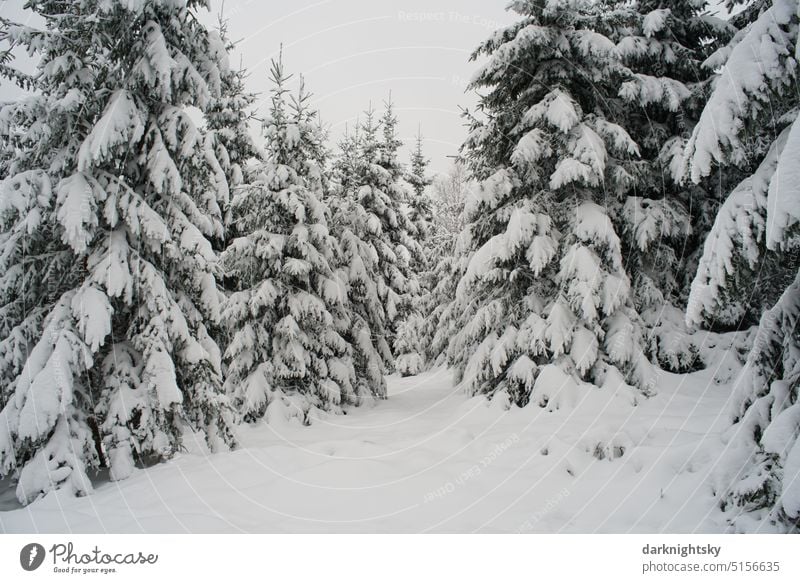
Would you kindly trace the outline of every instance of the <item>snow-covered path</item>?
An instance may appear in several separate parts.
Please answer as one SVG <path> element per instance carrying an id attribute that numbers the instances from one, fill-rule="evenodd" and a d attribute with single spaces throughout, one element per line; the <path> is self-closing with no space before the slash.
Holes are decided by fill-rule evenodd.
<path id="1" fill-rule="evenodd" d="M 722 413 L 729 389 L 712 381 L 712 369 L 684 377 L 662 373 L 657 396 L 633 406 L 624 393 L 611 398 L 597 389 L 580 392 L 569 406 L 552 412 L 532 404 L 522 410 L 468 397 L 453 387 L 449 372 L 442 369 L 410 379 L 390 378 L 390 399 L 340 416 L 328 416 L 305 428 L 293 422 L 241 428 L 241 449 L 209 456 L 198 443 L 169 463 L 137 471 L 125 482 L 99 484 L 93 496 L 77 499 L 54 493 L 25 508 L 0 513 L 0 531 L 7 532 L 522 532 L 657 532 L 718 531 L 725 528 L 706 479 L 720 448 L 719 431 L 726 425 Z"/>

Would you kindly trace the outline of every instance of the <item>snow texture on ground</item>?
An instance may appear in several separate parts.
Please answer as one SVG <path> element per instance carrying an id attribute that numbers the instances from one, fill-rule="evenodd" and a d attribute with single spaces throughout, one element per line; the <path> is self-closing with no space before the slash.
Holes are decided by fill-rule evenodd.
<path id="1" fill-rule="evenodd" d="M 443 368 L 412 378 L 389 378 L 390 399 L 337 416 L 324 416 L 307 428 L 292 420 L 282 425 L 261 423 L 240 428 L 241 449 L 209 455 L 197 440 L 170 462 L 135 471 L 127 481 L 98 483 L 94 495 L 78 498 L 54 492 L 26 507 L 0 512 L 0 532 L 98 532 L 724 532 L 726 523 L 712 492 L 710 476 L 721 450 L 729 386 L 718 379 L 726 373 L 714 366 L 690 375 L 659 374 L 658 395 L 646 400 L 620 386 L 610 398 L 612 388 L 572 387 L 568 398 L 552 398 L 548 407 L 505 408 L 501 399 L 470 398 L 452 384 L 452 374 Z M 7 482 L 0 482 L 0 505 L 10 508 L 13 492 Z"/>

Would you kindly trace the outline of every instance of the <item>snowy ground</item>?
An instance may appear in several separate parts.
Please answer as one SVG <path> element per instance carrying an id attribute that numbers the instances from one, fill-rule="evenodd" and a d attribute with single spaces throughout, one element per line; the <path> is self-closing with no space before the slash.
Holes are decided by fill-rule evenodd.
<path id="1" fill-rule="evenodd" d="M 409 379 L 390 378 L 390 399 L 342 416 L 329 416 L 306 428 L 291 422 L 279 427 L 263 424 L 242 428 L 240 450 L 208 456 L 197 446 L 168 463 L 146 469 L 121 482 L 99 484 L 94 495 L 77 499 L 54 493 L 26 507 L 0 512 L 0 531 L 7 532 L 483 532 L 715 532 L 726 528 L 709 486 L 708 473 L 719 455 L 728 387 L 713 380 L 721 374 L 713 367 L 686 377 L 661 373 L 657 396 L 634 405 L 623 395 L 612 400 L 595 388 L 572 395 L 574 403 L 552 412 L 534 405 L 506 410 L 498 403 L 469 397 L 453 387 L 449 371 L 440 370 Z M 0 501 L 7 509 L 12 492 L 0 481 Z"/>

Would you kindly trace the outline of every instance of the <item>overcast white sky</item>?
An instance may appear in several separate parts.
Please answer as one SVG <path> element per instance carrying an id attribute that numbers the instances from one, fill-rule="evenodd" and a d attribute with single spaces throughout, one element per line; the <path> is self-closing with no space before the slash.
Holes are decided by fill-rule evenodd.
<path id="1" fill-rule="evenodd" d="M 425 139 L 424 146 L 434 171 L 444 171 L 448 164 L 447 156 L 455 154 L 465 134 L 458 105 L 473 105 L 474 97 L 465 94 L 465 84 L 476 66 L 467 60 L 473 48 L 499 26 L 514 21 L 504 9 L 507 0 L 401 0 L 303 0 L 297 1 L 225 0 L 224 10 L 228 17 L 231 36 L 242 40 L 236 49 L 250 73 L 250 86 L 264 98 L 269 87 L 266 73 L 270 58 L 275 57 L 283 42 L 285 63 L 289 71 L 303 74 L 324 120 L 331 125 L 332 135 L 338 135 L 372 102 L 378 109 L 391 92 L 400 122 L 400 137 L 410 145 L 420 125 Z M 223 4 L 221 0 L 212 0 L 212 10 L 216 13 Z"/>
<path id="2" fill-rule="evenodd" d="M 260 94 L 262 110 L 269 90 L 267 70 L 271 58 L 277 56 L 281 42 L 284 48 L 284 61 L 289 72 L 304 75 L 324 121 L 330 125 L 334 140 L 371 102 L 379 109 L 391 90 L 400 122 L 400 137 L 410 146 L 420 125 L 425 138 L 424 147 L 432 162 L 432 171 L 445 171 L 449 163 L 447 157 L 456 153 L 465 133 L 458 106 L 474 106 L 475 97 L 465 93 L 465 85 L 476 66 L 467 59 L 475 46 L 497 28 L 514 21 L 514 17 L 504 10 L 507 0 L 224 0 L 211 0 L 212 8 L 202 19 L 215 26 L 217 14 L 223 7 L 229 21 L 229 34 L 240 42 L 232 63 L 241 63 L 250 71 L 249 87 Z M 0 0 L 0 14 L 25 21 L 21 10 L 24 0 Z M 10 99 L 16 92 L 2 80 L 0 100 Z"/>

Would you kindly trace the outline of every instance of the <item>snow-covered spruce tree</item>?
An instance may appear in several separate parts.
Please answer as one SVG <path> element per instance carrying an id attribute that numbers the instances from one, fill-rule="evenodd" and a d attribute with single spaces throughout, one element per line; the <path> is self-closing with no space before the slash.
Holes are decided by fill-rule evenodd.
<path id="1" fill-rule="evenodd" d="M 687 314 L 688 324 L 706 325 L 724 309 L 732 285 L 759 295 L 779 281 L 784 281 L 783 293 L 762 316 L 746 365 L 736 383 L 731 413 L 733 425 L 728 436 L 727 452 L 716 485 L 722 508 L 730 510 L 733 528 L 747 532 L 768 530 L 797 531 L 800 526 L 800 404 L 800 335 L 797 328 L 800 317 L 800 178 L 797 161 L 800 156 L 800 124 L 797 86 L 798 0 L 776 0 L 762 12 L 750 10 L 751 21 L 734 37 L 729 46 L 712 56 L 712 61 L 722 66 L 708 102 L 688 142 L 685 154 L 685 172 L 695 183 L 712 172 L 716 164 L 724 169 L 745 165 L 764 141 L 772 143 L 755 172 L 735 188 L 721 207 L 704 247 L 704 251 L 691 291 Z"/>
<path id="2" fill-rule="evenodd" d="M 446 174 L 436 176 L 432 182 L 431 204 L 433 217 L 429 239 L 427 243 L 428 250 L 427 255 L 432 263 L 444 258 L 451 256 L 455 253 L 456 239 L 462 232 L 465 225 L 463 213 L 469 190 L 472 186 L 467 168 L 462 161 L 457 160 L 451 166 Z"/>
<path id="3" fill-rule="evenodd" d="M 414 149 L 411 154 L 411 163 L 406 179 L 412 189 L 409 200 L 409 217 L 415 228 L 416 239 L 421 248 L 421 254 L 416 258 L 415 269 L 419 285 L 419 294 L 412 298 L 411 309 L 398 327 L 397 334 L 394 345 L 397 362 L 397 370 L 404 376 L 416 374 L 421 371 L 425 364 L 429 337 L 426 329 L 427 323 L 422 314 L 426 309 L 429 292 L 435 284 L 431 267 L 430 249 L 428 242 L 433 226 L 432 202 L 426 190 L 433 180 L 425 173 L 430 162 L 423 154 L 423 135 L 418 131 Z"/>
<path id="4" fill-rule="evenodd" d="M 220 199 L 219 203 L 222 210 L 225 232 L 223 248 L 236 236 L 233 230 L 230 202 L 235 193 L 245 183 L 245 174 L 248 161 L 255 159 L 259 156 L 259 151 L 250 134 L 249 123 L 253 117 L 253 106 L 257 95 L 246 90 L 245 83 L 247 71 L 241 68 L 235 69 L 229 67 L 222 75 L 220 81 L 220 94 L 212 98 L 205 110 L 206 132 L 204 144 L 209 163 L 214 169 Z M 218 29 L 221 42 L 229 55 L 236 45 L 230 40 L 227 30 L 227 22 L 220 17 Z"/>
<path id="5" fill-rule="evenodd" d="M 457 284 L 465 270 L 465 258 L 459 236 L 464 228 L 463 213 L 469 182 L 467 168 L 459 161 L 455 161 L 446 175 L 439 175 L 434 179 L 431 200 L 433 215 L 431 230 L 425 244 L 428 269 L 424 276 L 422 310 L 425 315 L 423 331 L 423 345 L 426 351 L 426 360 L 431 363 L 438 362 L 446 350 L 449 341 L 455 333 L 458 311 L 455 301 Z"/>
<path id="6" fill-rule="evenodd" d="M 233 199 L 233 217 L 239 237 L 233 240 L 222 256 L 226 272 L 238 281 L 241 289 L 232 293 L 223 313 L 232 338 L 225 357 L 229 364 L 226 387 L 242 417 L 249 422 L 260 418 L 295 417 L 308 424 L 313 408 L 334 411 L 346 404 L 358 403 L 360 393 L 353 368 L 350 344 L 342 336 L 350 326 L 344 307 L 344 287 L 333 268 L 336 243 L 328 231 L 325 206 L 322 200 L 322 169 L 314 158 L 319 148 L 314 121 L 317 113 L 308 106 L 309 95 L 302 88 L 289 102 L 286 76 L 281 61 L 273 61 L 270 74 L 272 84 L 270 110 L 264 122 L 266 158 L 253 172 L 252 178 Z"/>
<path id="7" fill-rule="evenodd" d="M 417 307 L 412 306 L 397 327 L 394 341 L 395 369 L 401 376 L 412 376 L 421 372 L 425 366 L 425 352 L 424 336 L 425 320 Z"/>
<path id="8" fill-rule="evenodd" d="M 425 349 L 426 362 L 430 364 L 455 363 L 458 355 L 452 355 L 448 360 L 446 356 L 448 347 L 453 337 L 458 333 L 462 314 L 462 308 L 457 297 L 457 286 L 469 263 L 468 237 L 453 234 L 452 254 L 443 256 L 430 270 L 428 276 L 432 282 L 430 289 L 425 291 L 421 301 L 422 309 L 425 314 L 422 343 Z"/>
<path id="9" fill-rule="evenodd" d="M 329 190 L 333 193 L 329 206 L 334 207 L 347 198 L 348 193 L 353 194 L 357 177 L 360 138 L 359 133 L 359 122 L 357 121 L 352 131 L 346 126 L 342 137 L 338 142 L 336 151 L 331 166 Z M 335 214 L 336 208 L 331 209 Z"/>
<path id="10" fill-rule="evenodd" d="M 617 121 L 626 115 L 625 105 L 615 96 L 620 79 L 628 73 L 620 64 L 614 43 L 592 29 L 604 13 L 596 3 L 578 0 L 550 1 L 517 0 L 509 5 L 522 17 L 519 22 L 493 34 L 473 55 L 489 57 L 473 78 L 472 87 L 485 91 L 479 106 L 485 119 L 474 119 L 463 153 L 479 182 L 465 209 L 470 259 L 457 291 L 462 327 L 447 349 L 469 391 L 493 394 L 503 390 L 511 401 L 524 406 L 531 398 L 543 406 L 569 377 L 617 385 L 623 376 L 646 393 L 651 377 L 651 366 L 642 349 L 641 324 L 633 304 L 630 281 L 624 267 L 617 218 L 633 181 L 625 161 L 638 154 L 638 147 Z"/>
<path id="11" fill-rule="evenodd" d="M 392 104 L 390 99 L 386 104 L 381 123 L 383 138 L 380 144 L 379 165 L 387 175 L 376 182 L 394 206 L 395 225 L 384 231 L 395 252 L 395 265 L 398 273 L 403 279 L 399 281 L 395 275 L 393 285 L 397 290 L 399 299 L 396 316 L 388 321 L 389 340 L 395 360 L 395 370 L 404 376 L 416 375 L 424 365 L 422 338 L 423 319 L 419 311 L 420 294 L 419 275 L 424 271 L 426 263 L 422 241 L 425 235 L 426 221 L 424 214 L 424 199 L 416 196 L 418 187 L 424 189 L 426 163 L 421 151 L 421 139 L 418 143 L 419 158 L 414 176 L 413 194 L 408 191 L 407 185 L 408 173 L 399 160 L 399 149 L 402 143 L 397 136 L 397 121 Z"/>
<path id="12" fill-rule="evenodd" d="M 361 180 L 364 185 L 381 190 L 387 198 L 391 206 L 384 211 L 385 235 L 394 247 L 397 256 L 394 262 L 403 282 L 394 283 L 399 295 L 410 304 L 412 299 L 419 293 L 418 284 L 418 273 L 424 266 L 424 251 L 420 242 L 423 237 L 412 219 L 417 217 L 416 207 L 406 181 L 407 172 L 404 166 L 399 160 L 399 152 L 402 142 L 397 135 L 397 120 L 392 102 L 387 100 L 379 125 L 383 139 L 379 141 L 377 165 L 367 169 Z M 394 320 L 392 327 L 398 322 Z M 403 308 L 401 303 L 400 316 Z"/>
<path id="13" fill-rule="evenodd" d="M 248 127 L 253 115 L 252 109 L 257 95 L 247 91 L 245 85 L 247 74 L 245 70 L 226 67 L 220 77 L 220 93 L 212 98 L 204 110 L 205 125 L 202 136 L 205 160 L 213 170 L 215 187 L 217 194 L 217 204 L 220 209 L 222 232 L 211 240 L 216 252 L 221 253 L 236 236 L 231 209 L 231 199 L 247 181 L 248 165 L 262 154 L 253 140 Z M 217 31 L 211 34 L 218 35 L 220 45 L 226 48 L 225 62 L 236 46 L 228 36 L 227 23 L 220 14 Z M 208 326 L 223 353 L 230 341 L 228 330 L 222 321 Z M 236 279 L 223 274 L 218 282 L 223 294 L 239 288 Z M 223 377 L 226 372 L 223 364 Z"/>
<path id="14" fill-rule="evenodd" d="M 45 172 L 37 169 L 35 128 L 47 115 L 46 98 L 36 95 L 17 102 L 0 106 L 0 209 L 0 342 L 0 409 L 13 397 L 15 383 L 25 364 L 31 345 L 41 333 L 44 319 L 60 294 L 74 285 L 78 272 L 69 251 L 58 235 L 53 236 L 51 225 L 57 224 L 52 206 L 53 192 L 51 181 Z M 4 20 L 0 29 L 0 40 L 8 42 L 30 42 L 45 35 L 35 30 L 15 25 Z M 2 77 L 30 89 L 34 88 L 32 78 L 17 71 L 9 63 L 13 61 L 13 55 L 9 49 L 2 54 Z"/>
<path id="15" fill-rule="evenodd" d="M 386 291 L 385 283 L 379 284 L 379 256 L 375 247 L 374 228 L 379 221 L 361 205 L 357 197 L 360 177 L 362 141 L 361 124 L 357 123 L 353 131 L 346 134 L 339 144 L 339 150 L 332 166 L 331 189 L 327 200 L 332 214 L 331 232 L 339 243 L 339 251 L 336 272 L 341 280 L 346 283 L 347 312 L 350 319 L 350 326 L 344 337 L 353 347 L 353 362 L 356 373 L 358 391 L 380 398 L 386 397 L 385 362 L 391 362 L 392 356 L 385 334 L 386 322 L 386 306 L 377 290 Z M 370 112 L 368 116 L 368 126 L 372 129 L 374 141 L 375 126 Z"/>
<path id="16" fill-rule="evenodd" d="M 419 292 L 413 268 L 414 258 L 419 256 L 421 249 L 413 237 L 414 227 L 404 210 L 407 199 L 406 185 L 403 180 L 404 170 L 397 157 L 400 143 L 395 134 L 396 119 L 388 106 L 382 123 L 376 122 L 374 111 L 369 109 L 350 141 L 341 143 L 342 152 L 334 167 L 338 169 L 335 181 L 338 185 L 332 198 L 334 232 L 341 245 L 341 270 L 348 284 L 348 295 L 351 314 L 355 315 L 351 339 L 358 352 L 357 370 L 372 379 L 370 384 L 377 395 L 385 395 L 384 372 L 394 370 L 393 343 L 397 327 L 408 312 L 412 297 Z"/>
<path id="17" fill-rule="evenodd" d="M 410 218 L 416 227 L 417 239 L 422 245 L 426 241 L 431 231 L 433 219 L 432 202 L 426 191 L 427 187 L 432 183 L 432 179 L 426 173 L 430 160 L 425 157 L 423 150 L 423 135 L 418 131 L 414 149 L 411 154 L 410 167 L 406 179 L 414 191 L 409 198 Z"/>
<path id="18" fill-rule="evenodd" d="M 707 3 L 693 0 L 679 0 L 667 3 L 656 0 L 640 0 L 636 2 L 614 2 L 611 13 L 602 21 L 610 24 L 609 35 L 632 75 L 622 83 L 619 94 L 629 106 L 622 125 L 639 147 L 640 157 L 632 166 L 633 187 L 622 209 L 624 230 L 623 253 L 631 279 L 634 303 L 648 326 L 648 350 L 668 371 L 683 372 L 702 364 L 682 318 L 691 274 L 694 270 L 718 200 L 713 187 L 719 183 L 718 175 L 697 185 L 682 185 L 672 178 L 671 169 L 680 164 L 682 148 L 700 114 L 712 75 L 702 64 L 718 45 L 718 39 L 729 36 L 730 25 L 707 14 Z"/>
<path id="19" fill-rule="evenodd" d="M 0 471 L 17 479 L 17 497 L 25 504 L 60 486 L 80 495 L 92 491 L 87 469 L 106 463 L 114 480 L 129 476 L 136 460 L 166 457 L 179 448 L 186 429 L 202 430 L 213 449 L 221 442 L 234 445 L 228 404 L 222 392 L 219 350 L 204 325 L 219 318 L 216 258 L 208 239 L 221 231 L 212 170 L 205 163 L 197 129 L 184 109 L 188 106 L 204 107 L 219 90 L 220 56 L 224 53 L 195 18 L 196 2 L 65 2 L 43 0 L 29 3 L 46 21 L 45 31 L 4 25 L 5 36 L 41 55 L 33 96 L 3 107 L 0 117 L 4 150 L 11 141 L 16 152 L 0 188 L 3 242 L 3 298 L 4 322 L 2 344 L 4 383 L 9 381 L 10 396 L 0 415 Z"/>

